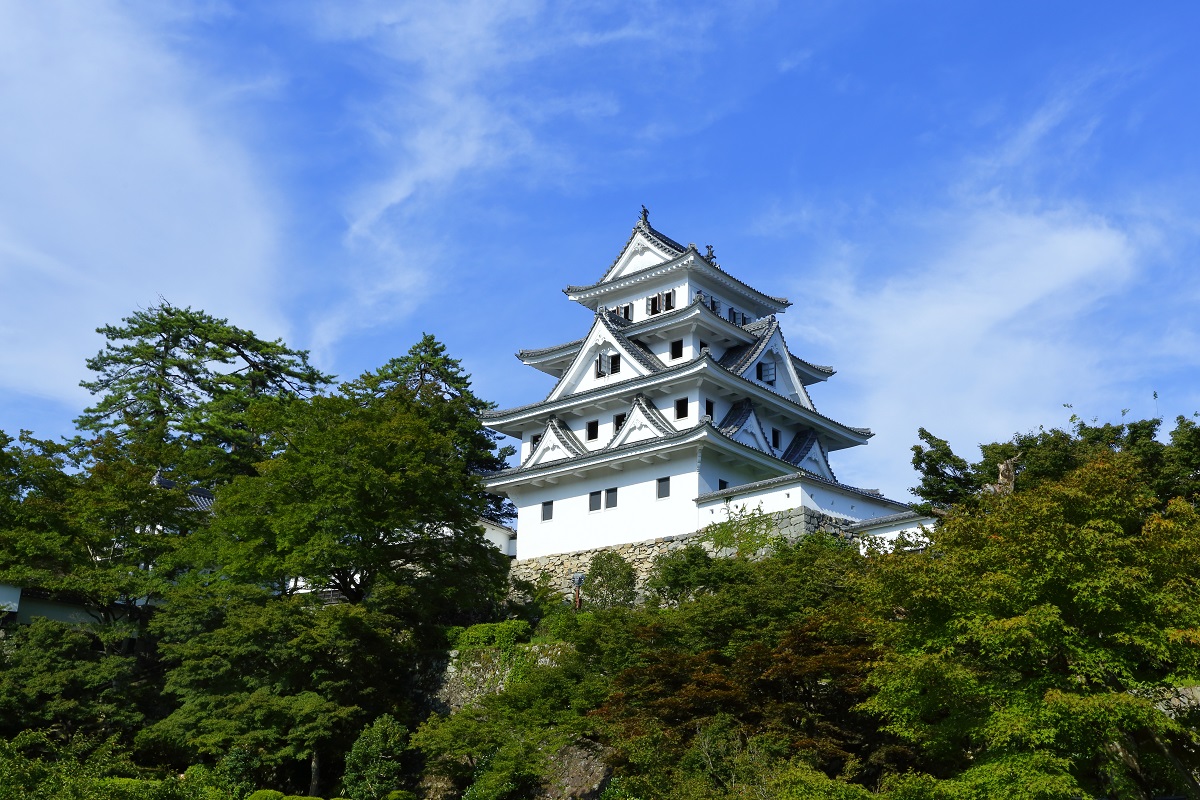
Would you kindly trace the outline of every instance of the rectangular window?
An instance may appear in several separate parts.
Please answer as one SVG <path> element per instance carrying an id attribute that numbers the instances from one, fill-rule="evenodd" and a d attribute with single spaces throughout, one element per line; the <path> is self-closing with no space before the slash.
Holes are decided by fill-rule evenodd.
<path id="1" fill-rule="evenodd" d="M 541 517 L 542 521 L 550 521 L 553 517 L 553 501 L 544 501 L 542 504 Z"/>
<path id="2" fill-rule="evenodd" d="M 699 341 L 699 346 L 701 350 L 708 348 L 708 344 L 703 341 Z"/>
<path id="3" fill-rule="evenodd" d="M 599 424 L 598 420 L 593 420 L 586 423 L 586 437 L 588 441 L 596 440 L 599 435 Z"/>
<path id="4" fill-rule="evenodd" d="M 602 377 L 608 374 L 608 369 L 607 358 L 603 353 L 597 356 L 595 364 L 595 375 L 597 378 Z"/>
<path id="5" fill-rule="evenodd" d="M 724 490 L 728 488 L 729 484 L 727 480 L 723 479 L 718 479 L 718 491 Z"/>
<path id="6" fill-rule="evenodd" d="M 609 373 L 614 375 L 620 372 L 621 366 L 620 354 L 614 354 L 609 357 Z"/>
<path id="7" fill-rule="evenodd" d="M 708 417 L 713 418 L 715 417 L 715 405 L 714 401 L 710 399 L 705 399 L 705 413 Z"/>
<path id="8" fill-rule="evenodd" d="M 670 359 L 678 359 L 683 357 L 684 344 L 683 340 L 675 340 L 670 343 Z"/>
<path id="9" fill-rule="evenodd" d="M 670 477 L 662 477 L 657 479 L 657 499 L 663 499 L 670 496 Z"/>
<path id="10" fill-rule="evenodd" d="M 727 319 L 732 323 L 737 324 L 737 319 L 738 313 L 732 306 L 728 310 Z"/>
<path id="11" fill-rule="evenodd" d="M 675 290 L 670 290 L 670 291 L 662 293 L 662 306 L 664 311 L 668 311 L 675 308 Z"/>
<path id="12" fill-rule="evenodd" d="M 536 448 L 542 438 L 542 434 L 535 434 L 530 437 L 531 448 Z"/>
<path id="13" fill-rule="evenodd" d="M 781 433 L 777 428 L 772 428 L 771 433 L 771 446 L 775 449 L 779 449 L 781 442 Z"/>
<path id="14" fill-rule="evenodd" d="M 661 295 L 654 295 L 647 298 L 647 314 L 654 315 L 661 313 Z"/>
<path id="15" fill-rule="evenodd" d="M 632 312 L 633 304 L 629 303 L 621 306 L 620 309 L 620 313 L 623 318 L 627 320 L 632 320 Z"/>
<path id="16" fill-rule="evenodd" d="M 620 431 L 626 420 L 627 414 L 623 412 L 615 415 L 614 414 L 613 421 L 614 434 Z"/>
<path id="17" fill-rule="evenodd" d="M 688 407 L 689 403 L 687 398 L 680 398 L 675 401 L 675 419 L 682 419 L 688 417 Z"/>
<path id="18" fill-rule="evenodd" d="M 719 315 L 721 311 L 721 301 L 714 297 L 709 299 L 709 303 L 710 309 L 715 313 Z"/>
<path id="19" fill-rule="evenodd" d="M 759 362 L 756 366 L 756 377 L 761 381 L 769 385 L 774 385 L 776 374 L 776 366 L 774 362 Z"/>
<path id="20" fill-rule="evenodd" d="M 602 496 L 602 491 L 594 491 L 589 494 L 589 511 L 592 512 L 601 510 Z"/>
<path id="21" fill-rule="evenodd" d="M 614 487 L 615 488 L 610 488 L 605 491 L 605 507 L 610 509 L 617 507 L 618 489 Z"/>

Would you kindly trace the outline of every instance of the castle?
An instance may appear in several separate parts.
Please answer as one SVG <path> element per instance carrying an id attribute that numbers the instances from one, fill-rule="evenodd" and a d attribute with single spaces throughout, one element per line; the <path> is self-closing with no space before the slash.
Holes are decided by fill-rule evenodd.
<path id="1" fill-rule="evenodd" d="M 596 312 L 590 331 L 581 339 L 517 353 L 519 360 L 558 379 L 548 396 L 537 403 L 485 413 L 484 425 L 520 440 L 519 464 L 487 477 L 487 490 L 508 496 L 518 509 L 515 556 L 523 559 L 690 533 L 725 517 L 731 504 L 775 512 L 799 509 L 849 524 L 878 519 L 880 527 L 909 521 L 908 505 L 839 482 L 829 463 L 831 452 L 867 443 L 870 430 L 846 425 L 816 411 L 807 388 L 833 376 L 834 370 L 791 354 L 776 316 L 791 306 L 787 299 L 766 294 L 723 270 L 711 251 L 682 245 L 651 227 L 645 206 L 621 252 L 596 283 L 566 287 L 566 297 Z"/>

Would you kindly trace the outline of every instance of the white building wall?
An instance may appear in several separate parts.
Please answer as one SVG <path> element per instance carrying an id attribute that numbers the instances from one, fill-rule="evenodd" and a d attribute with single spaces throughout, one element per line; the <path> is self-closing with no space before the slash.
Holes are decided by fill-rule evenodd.
<path id="1" fill-rule="evenodd" d="M 723 519 L 725 505 L 737 508 L 745 506 L 746 510 L 752 511 L 760 507 L 765 514 L 800 507 L 810 508 L 834 517 L 857 521 L 892 515 L 901 510 L 894 504 L 878 501 L 853 492 L 841 492 L 813 481 L 798 479 L 793 482 L 739 492 L 727 497 L 709 499 L 699 504 L 699 518 L 705 524 Z M 736 488 L 736 484 L 731 484 L 731 488 Z"/>
<path id="2" fill-rule="evenodd" d="M 518 557 L 522 559 L 692 532 L 696 518 L 694 501 L 698 488 L 695 469 L 695 450 L 685 450 L 664 461 L 627 463 L 623 470 L 592 470 L 584 478 L 570 478 L 540 487 L 527 486 L 511 491 L 511 498 L 518 508 Z M 617 508 L 589 512 L 589 493 L 618 488 Z M 657 478 L 671 477 L 671 496 L 661 500 L 657 498 Z M 541 518 L 543 501 L 554 501 L 553 519 L 543 522 Z"/>

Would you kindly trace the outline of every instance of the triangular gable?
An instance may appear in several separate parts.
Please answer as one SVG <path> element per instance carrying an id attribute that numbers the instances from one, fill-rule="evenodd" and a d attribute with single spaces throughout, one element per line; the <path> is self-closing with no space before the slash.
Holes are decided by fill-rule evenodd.
<path id="1" fill-rule="evenodd" d="M 597 314 L 593 325 L 571 364 L 565 371 L 557 384 L 546 398 L 548 402 L 618 380 L 626 380 L 647 375 L 662 368 L 661 362 L 621 334 L 607 311 L 602 309 Z M 596 364 L 599 356 L 614 354 L 620 355 L 620 373 L 600 377 L 596 376 Z"/>
<path id="2" fill-rule="evenodd" d="M 602 283 L 618 279 L 624 275 L 648 268 L 673 259 L 683 254 L 684 249 L 675 250 L 668 242 L 663 241 L 666 237 L 656 236 L 653 230 L 639 221 L 626 245 L 600 281 Z"/>
<path id="3" fill-rule="evenodd" d="M 639 393 L 634 399 L 623 425 L 608 444 L 609 449 L 632 443 L 665 436 L 675 432 L 674 428 L 644 395 Z"/>
<path id="4" fill-rule="evenodd" d="M 774 391 L 799 403 L 810 410 L 816 410 L 794 365 L 780 326 L 776 322 L 766 330 L 762 339 L 751 347 L 751 351 L 744 354 L 739 364 L 742 377 L 767 385 Z M 763 373 L 764 377 L 773 374 L 773 384 L 766 379 L 759 380 L 759 364 L 770 365 L 771 369 Z"/>
<path id="5" fill-rule="evenodd" d="M 755 412 L 753 402 L 748 399 L 743 399 L 733 406 L 722 421 L 716 426 L 723 434 L 734 440 L 768 453 L 773 452 L 769 446 L 769 440 L 765 434 Z"/>
<path id="6" fill-rule="evenodd" d="M 823 446 L 818 441 L 817 445 L 808 451 L 798 466 L 836 483 L 836 478 L 829 464 L 828 456 Z"/>
<path id="7" fill-rule="evenodd" d="M 767 453 L 772 453 L 772 449 L 769 444 L 770 440 L 766 435 L 755 411 L 751 409 L 747 418 L 739 430 L 733 437 L 735 441 L 748 445 Z"/>
<path id="8" fill-rule="evenodd" d="M 540 440 L 521 468 L 527 468 L 584 454 L 586 449 L 574 434 L 555 416 L 551 416 L 548 421 Z"/>
<path id="9" fill-rule="evenodd" d="M 781 456 L 784 460 L 808 471 L 830 480 L 836 480 L 828 461 L 828 456 L 815 431 L 807 430 L 796 434 Z"/>

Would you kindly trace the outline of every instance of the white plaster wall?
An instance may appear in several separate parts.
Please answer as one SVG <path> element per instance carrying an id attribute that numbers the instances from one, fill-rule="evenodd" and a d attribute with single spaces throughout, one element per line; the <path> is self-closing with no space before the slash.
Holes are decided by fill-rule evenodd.
<path id="1" fill-rule="evenodd" d="M 639 283 L 605 297 L 602 304 L 604 308 L 611 308 L 629 303 L 633 304 L 632 321 L 638 322 L 660 315 L 651 315 L 647 313 L 646 300 L 649 296 L 674 289 L 676 293 L 675 298 L 675 309 L 680 309 L 691 300 L 687 281 L 677 274 L 663 276 L 656 280 Z"/>
<path id="2" fill-rule="evenodd" d="M 736 507 L 745 506 L 748 511 L 760 507 L 765 514 L 800 507 L 818 510 L 830 516 L 857 521 L 895 514 L 900 510 L 896 506 L 868 498 L 852 492 L 842 492 L 801 478 L 786 484 L 760 488 L 732 495 L 727 499 L 730 505 Z M 726 503 L 725 498 L 713 498 L 700 504 L 700 518 L 706 524 L 714 520 Z"/>
<path id="3" fill-rule="evenodd" d="M 527 486 L 511 493 L 518 510 L 518 529 L 517 556 L 521 559 L 692 532 L 696 518 L 694 499 L 697 493 L 694 448 L 676 454 L 670 460 L 629 464 L 621 471 L 595 469 L 582 478 L 567 478 L 556 484 L 539 487 Z M 589 492 L 618 488 L 618 507 L 589 512 Z M 657 499 L 657 478 L 670 476 L 671 496 L 662 500 Z M 545 522 L 541 521 L 541 504 L 545 501 L 554 501 L 554 518 Z"/>
<path id="4" fill-rule="evenodd" d="M 932 528 L 936 522 L 931 518 L 921 518 L 914 520 L 905 520 L 863 532 L 861 548 L 865 552 L 872 543 L 886 552 L 891 550 L 896 539 L 902 534 L 908 533 L 911 538 L 928 542 L 927 530 Z"/>

